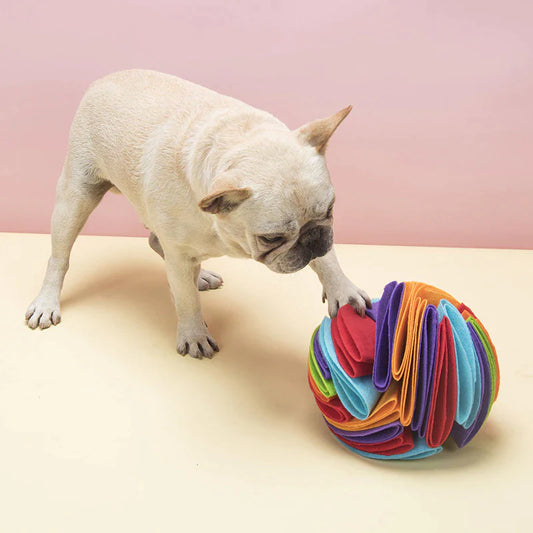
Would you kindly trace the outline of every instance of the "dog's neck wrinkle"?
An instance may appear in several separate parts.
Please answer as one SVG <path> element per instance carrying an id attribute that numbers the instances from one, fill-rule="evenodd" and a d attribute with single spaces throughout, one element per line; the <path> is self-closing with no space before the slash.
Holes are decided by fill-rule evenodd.
<path id="1" fill-rule="evenodd" d="M 245 143 L 264 130 L 283 127 L 287 129 L 280 121 L 267 113 L 250 108 L 253 112 L 247 109 L 215 109 L 193 137 L 185 153 L 191 154 L 187 167 L 189 181 L 198 201 L 207 194 L 213 181 L 217 176 L 231 168 L 236 162 L 231 156 L 234 147 Z"/>

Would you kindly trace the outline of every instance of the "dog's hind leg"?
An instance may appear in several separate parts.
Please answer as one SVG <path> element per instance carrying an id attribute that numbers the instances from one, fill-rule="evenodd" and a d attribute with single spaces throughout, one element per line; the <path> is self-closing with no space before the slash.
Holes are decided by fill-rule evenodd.
<path id="1" fill-rule="evenodd" d="M 88 217 L 111 186 L 109 182 L 99 179 L 94 171 L 86 168 L 72 168 L 68 157 L 57 186 L 56 199 L 51 225 L 51 253 L 41 290 L 26 312 L 27 325 L 32 329 L 39 327 L 45 329 L 60 322 L 60 294 L 64 278 L 69 266 L 70 253 L 75 240 L 83 227 Z"/>
<path id="2" fill-rule="evenodd" d="M 214 272 L 202 269 L 201 268 L 198 280 L 198 288 L 200 291 L 204 291 L 216 289 L 223 285 L 223 280 L 221 276 Z M 151 232 L 149 236 L 149 245 L 154 251 L 164 259 L 164 252 L 160 242 L 156 234 Z"/>

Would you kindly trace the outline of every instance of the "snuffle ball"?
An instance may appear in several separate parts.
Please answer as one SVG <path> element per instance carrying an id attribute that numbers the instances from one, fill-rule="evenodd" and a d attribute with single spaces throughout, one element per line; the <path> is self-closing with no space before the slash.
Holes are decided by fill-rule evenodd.
<path id="1" fill-rule="evenodd" d="M 452 439 L 460 449 L 473 438 L 484 423 L 498 395 L 499 371 L 496 350 L 483 324 L 469 308 L 449 294 L 435 287 L 419 282 L 392 282 L 385 286 L 381 299 L 373 301 L 372 309 L 362 318 L 348 305 L 341 307 L 335 319 L 325 318 L 312 335 L 308 364 L 308 379 L 317 404 L 330 431 L 344 446 L 363 456 L 376 459 L 419 459 L 438 454 L 448 439 Z"/>

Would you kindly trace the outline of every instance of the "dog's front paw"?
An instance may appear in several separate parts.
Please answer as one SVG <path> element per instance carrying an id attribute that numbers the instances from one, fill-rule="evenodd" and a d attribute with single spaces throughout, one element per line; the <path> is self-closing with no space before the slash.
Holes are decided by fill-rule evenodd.
<path id="1" fill-rule="evenodd" d="M 30 329 L 35 329 L 38 327 L 41 329 L 46 329 L 53 325 L 59 324 L 61 318 L 59 302 L 54 298 L 39 295 L 29 306 L 25 314 L 26 323 Z"/>
<path id="2" fill-rule="evenodd" d="M 214 272 L 202 269 L 200 272 L 198 280 L 198 288 L 200 291 L 204 291 L 216 289 L 223 285 L 223 281 L 222 277 L 218 274 Z"/>
<path id="3" fill-rule="evenodd" d="M 177 351 L 184 356 L 188 354 L 194 358 L 202 359 L 203 357 L 212 358 L 213 354 L 219 351 L 219 348 L 216 342 L 210 334 L 206 326 L 202 325 L 198 325 L 192 327 L 178 326 Z"/>
<path id="4" fill-rule="evenodd" d="M 365 291 L 357 287 L 348 278 L 340 281 L 331 287 L 325 288 L 322 297 L 323 301 L 328 301 L 328 311 L 331 318 L 336 317 L 339 308 L 347 304 L 351 305 L 360 316 L 365 316 L 366 309 L 372 307 L 371 300 Z"/>

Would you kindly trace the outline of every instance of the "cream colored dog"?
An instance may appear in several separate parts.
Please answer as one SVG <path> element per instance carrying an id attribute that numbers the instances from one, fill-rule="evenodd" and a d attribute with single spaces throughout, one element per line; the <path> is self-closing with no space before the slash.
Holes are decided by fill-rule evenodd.
<path id="1" fill-rule="evenodd" d="M 323 299 L 328 299 L 329 315 L 335 316 L 339 307 L 349 302 L 361 315 L 370 304 L 369 296 L 349 281 L 340 268 L 333 247 L 332 214 L 334 194 L 324 156 L 328 139 L 350 111 L 349 107 L 328 118 L 312 122 L 292 132 L 272 115 L 231 98 L 170 75 L 149 71 L 131 70 L 114 73 L 93 83 L 83 98 L 72 124 L 67 156 L 58 184 L 51 229 L 52 251 L 41 291 L 25 313 L 28 327 L 45 329 L 60 322 L 60 293 L 74 241 L 91 213 L 109 189 L 118 189 L 135 207 L 143 222 L 151 231 L 149 243 L 165 260 L 168 278 L 178 318 L 177 352 L 195 357 L 211 357 L 218 348 L 203 319 L 198 291 L 219 288 L 223 282 L 219 275 L 201 269 L 201 262 L 209 257 L 225 255 L 253 258 L 278 273 L 294 272 L 310 264 L 323 284 Z"/>

